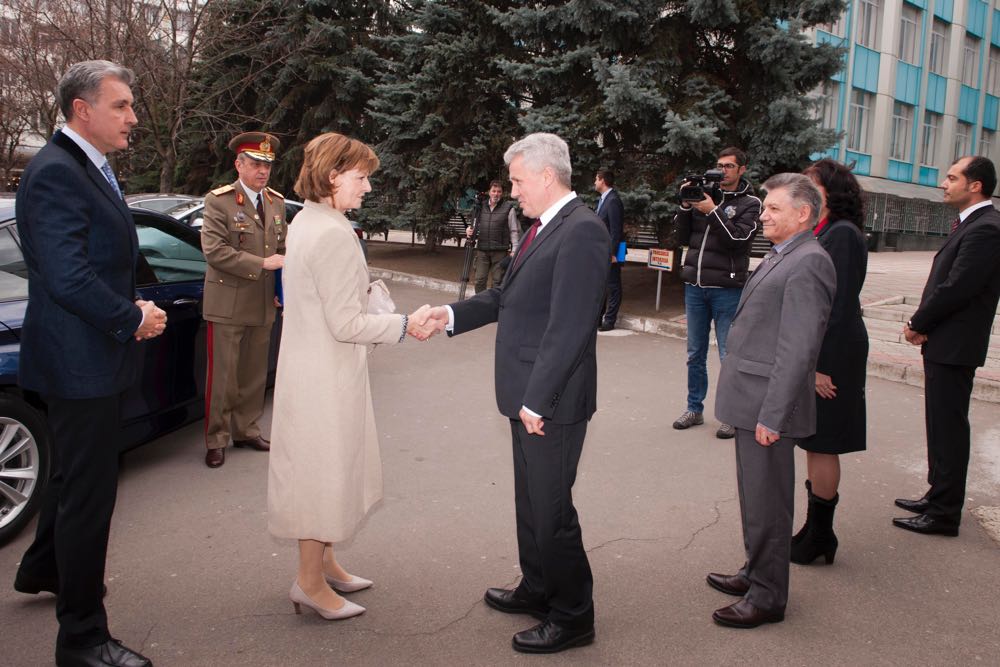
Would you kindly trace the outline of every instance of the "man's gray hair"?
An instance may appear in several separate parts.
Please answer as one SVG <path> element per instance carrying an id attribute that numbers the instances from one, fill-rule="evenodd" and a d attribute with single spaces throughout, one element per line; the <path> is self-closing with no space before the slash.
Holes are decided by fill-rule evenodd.
<path id="1" fill-rule="evenodd" d="M 572 170 L 568 146 L 559 136 L 549 133 L 533 133 L 521 139 L 510 146 L 504 154 L 504 163 L 509 166 L 515 157 L 522 156 L 525 165 L 536 171 L 542 171 L 546 166 L 553 170 L 559 182 L 567 188 L 571 188 L 571 180 Z"/>
<path id="2" fill-rule="evenodd" d="M 72 119 L 73 111 L 72 106 L 73 100 L 78 98 L 83 99 L 92 104 L 96 102 L 100 87 L 104 79 L 108 77 L 114 77 L 131 87 L 135 78 L 134 73 L 129 69 L 115 63 L 105 60 L 91 60 L 74 63 L 65 73 L 60 80 L 57 87 L 56 96 L 59 107 L 67 121 Z"/>
<path id="3" fill-rule="evenodd" d="M 803 174 L 795 173 L 779 173 L 768 179 L 761 187 L 769 192 L 779 189 L 785 189 L 796 207 L 810 206 L 809 228 L 814 227 L 818 221 L 820 211 L 822 207 L 822 196 L 812 179 Z"/>

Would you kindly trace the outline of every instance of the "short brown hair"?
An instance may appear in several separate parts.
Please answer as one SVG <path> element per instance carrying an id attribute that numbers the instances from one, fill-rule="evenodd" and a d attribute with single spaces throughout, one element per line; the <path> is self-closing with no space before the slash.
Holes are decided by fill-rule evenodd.
<path id="1" fill-rule="evenodd" d="M 498 180 L 492 180 L 489 185 L 489 189 L 491 189 L 495 187 L 499 188 L 503 191 L 503 184 Z"/>
<path id="2" fill-rule="evenodd" d="M 357 169 L 364 171 L 369 175 L 378 169 L 380 162 L 372 148 L 362 142 L 337 133 L 327 132 L 314 138 L 304 148 L 303 163 L 294 187 L 295 192 L 305 200 L 317 202 L 334 194 L 331 178 L 350 170 Z"/>

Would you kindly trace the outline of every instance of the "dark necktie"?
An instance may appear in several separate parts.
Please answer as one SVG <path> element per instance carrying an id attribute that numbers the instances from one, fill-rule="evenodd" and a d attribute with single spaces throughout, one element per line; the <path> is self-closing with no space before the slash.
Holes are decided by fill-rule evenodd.
<path id="1" fill-rule="evenodd" d="M 951 233 L 955 232 L 959 226 L 961 222 L 961 218 L 957 218 L 952 222 L 951 227 Z"/>
<path id="2" fill-rule="evenodd" d="M 263 193 L 258 193 L 256 205 L 256 210 L 262 225 L 264 224 Z"/>
<path id="3" fill-rule="evenodd" d="M 518 254 L 514 266 L 518 266 L 535 237 L 541 224 L 540 220 L 536 219 L 536 220 L 520 245 Z"/>

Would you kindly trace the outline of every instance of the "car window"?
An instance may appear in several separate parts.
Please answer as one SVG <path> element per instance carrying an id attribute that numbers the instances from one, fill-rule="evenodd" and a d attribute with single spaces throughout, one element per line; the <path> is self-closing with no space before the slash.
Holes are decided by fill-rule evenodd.
<path id="1" fill-rule="evenodd" d="M 286 223 L 290 223 L 294 218 L 303 208 L 301 205 L 297 205 L 287 202 L 285 203 L 286 215 L 285 219 Z"/>
<path id="2" fill-rule="evenodd" d="M 27 269 L 20 249 L 8 228 L 0 230 L 0 301 L 20 299 L 26 299 L 28 295 Z"/>
<path id="3" fill-rule="evenodd" d="M 148 267 L 140 265 L 137 275 L 137 281 L 140 286 L 161 283 L 170 283 L 186 281 L 203 280 L 206 270 L 206 262 L 200 250 L 179 238 L 153 227 L 137 224 L 137 233 L 139 240 L 139 250 Z"/>

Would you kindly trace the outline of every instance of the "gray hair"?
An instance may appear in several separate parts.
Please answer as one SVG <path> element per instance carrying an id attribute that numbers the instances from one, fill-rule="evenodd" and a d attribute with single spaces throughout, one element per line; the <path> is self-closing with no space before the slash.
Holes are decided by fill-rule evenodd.
<path id="1" fill-rule="evenodd" d="M 504 154 L 504 163 L 509 166 L 515 157 L 522 156 L 525 164 L 536 171 L 540 171 L 547 167 L 553 170 L 559 182 L 567 188 L 571 188 L 571 180 L 572 170 L 568 146 L 564 140 L 554 134 L 548 133 L 534 133 L 524 137 L 510 146 Z"/>
<path id="2" fill-rule="evenodd" d="M 822 205 L 822 196 L 812 179 L 802 173 L 779 173 L 768 179 L 762 186 L 766 191 L 771 192 L 778 189 L 785 189 L 796 207 L 809 206 L 810 210 L 809 227 L 814 227 L 817 222 Z"/>
<path id="3" fill-rule="evenodd" d="M 135 78 L 134 73 L 130 69 L 106 60 L 91 60 L 74 63 L 64 74 L 57 85 L 56 96 L 59 107 L 67 121 L 71 120 L 73 115 L 72 105 L 74 100 L 80 98 L 92 104 L 95 103 L 101 84 L 106 77 L 114 77 L 131 87 Z"/>

